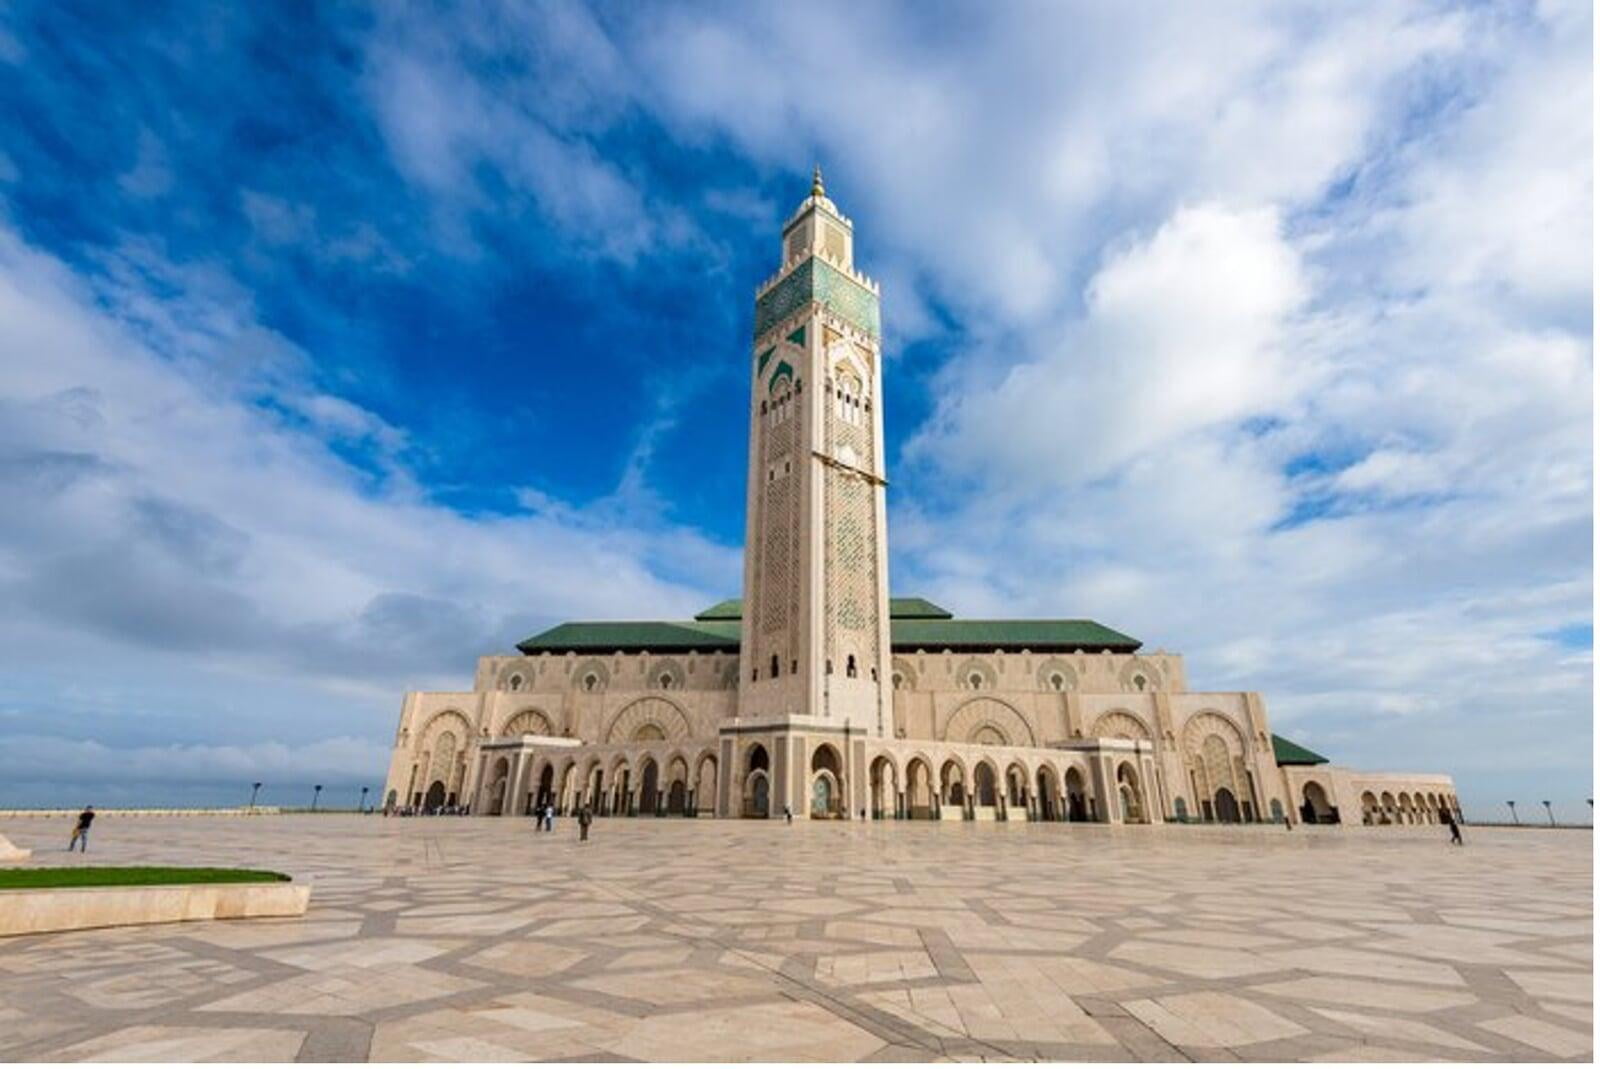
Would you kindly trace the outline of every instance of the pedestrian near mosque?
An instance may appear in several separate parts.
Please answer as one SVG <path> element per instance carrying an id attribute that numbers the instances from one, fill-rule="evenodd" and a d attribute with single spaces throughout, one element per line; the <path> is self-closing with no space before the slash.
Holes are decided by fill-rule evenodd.
<path id="1" fill-rule="evenodd" d="M 86 853 L 89 830 L 95 817 L 94 807 L 90 805 L 85 807 L 78 817 L 70 838 L 67 851 L 71 852 L 75 846 L 79 846 L 80 852 Z"/>

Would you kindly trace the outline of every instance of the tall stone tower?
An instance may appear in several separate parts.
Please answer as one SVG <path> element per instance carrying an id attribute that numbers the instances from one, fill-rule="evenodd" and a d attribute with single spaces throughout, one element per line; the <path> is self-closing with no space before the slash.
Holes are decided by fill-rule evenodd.
<path id="1" fill-rule="evenodd" d="M 819 168 L 811 192 L 782 229 L 782 268 L 757 290 L 753 350 L 739 720 L 814 736 L 892 734 L 880 326 L 878 286 L 853 268 L 853 226 L 826 195 Z"/>

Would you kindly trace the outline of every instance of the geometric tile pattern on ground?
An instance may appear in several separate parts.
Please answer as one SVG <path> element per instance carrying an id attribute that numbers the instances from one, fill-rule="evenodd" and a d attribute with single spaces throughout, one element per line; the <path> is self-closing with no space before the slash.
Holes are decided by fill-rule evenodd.
<path id="1" fill-rule="evenodd" d="M 101 818 L 89 856 L 59 853 L 67 826 L 15 819 L 0 829 L 41 863 L 227 864 L 282 868 L 315 885 L 305 918 L 193 923 L 19 937 L 0 941 L 0 1059 L 12 1060 L 483 1060 L 1007 1060 L 1589 1061 L 1592 1056 L 1592 842 L 1589 833 L 1466 828 L 1468 847 L 1451 848 L 1437 828 L 1363 830 L 1065 825 L 795 823 L 662 819 L 602 819 L 582 846 L 570 820 L 541 835 L 526 820 L 301 816 L 247 818 Z"/>

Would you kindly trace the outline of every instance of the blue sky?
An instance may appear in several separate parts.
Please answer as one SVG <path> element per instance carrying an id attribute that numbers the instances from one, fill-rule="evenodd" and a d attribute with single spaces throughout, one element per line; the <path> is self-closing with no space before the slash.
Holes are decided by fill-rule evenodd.
<path id="1" fill-rule="evenodd" d="M 312 783 L 376 787 L 403 690 L 466 685 L 473 660 L 559 618 L 683 614 L 738 589 L 750 297 L 776 262 L 778 229 L 821 161 L 834 199 L 857 221 L 859 264 L 884 283 L 894 586 L 970 614 L 1087 615 L 1187 656 L 1192 687 L 1262 690 L 1278 729 L 1351 765 L 1453 772 L 1468 803 L 1592 795 L 1591 21 L 1584 4 L 1172 5 L 1155 17 L 1109 4 L 819 5 L 820 33 L 798 33 L 783 6 L 751 4 L 247 6 L 16 4 L 0 14 L 0 456 L 0 599 L 0 804 L 229 800 L 255 778 L 290 800 Z"/>

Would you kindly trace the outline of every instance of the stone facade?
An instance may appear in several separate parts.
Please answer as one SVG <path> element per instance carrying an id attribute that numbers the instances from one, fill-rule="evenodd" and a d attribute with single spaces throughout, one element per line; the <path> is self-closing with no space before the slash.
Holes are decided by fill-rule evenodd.
<path id="1" fill-rule="evenodd" d="M 565 624 L 520 643 L 521 655 L 481 657 L 472 691 L 406 695 L 384 795 L 387 806 L 467 806 L 477 814 L 522 814 L 548 802 L 564 812 L 586 804 L 599 814 L 899 819 L 1423 823 L 1459 811 L 1450 777 L 1365 774 L 1338 767 L 1273 735 L 1259 693 L 1189 691 L 1180 655 L 1141 652 L 1137 641 L 1089 621 L 959 621 L 925 600 L 888 598 L 882 372 L 877 286 L 853 267 L 853 227 L 826 196 L 819 177 L 783 230 L 781 270 L 758 289 L 749 422 L 745 599 L 713 607 L 692 621 L 645 624 Z"/>

